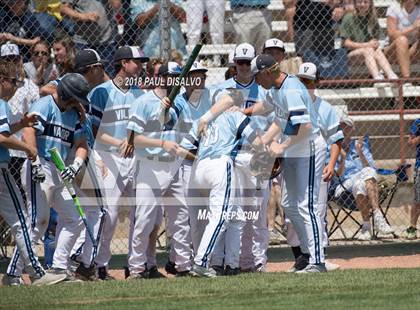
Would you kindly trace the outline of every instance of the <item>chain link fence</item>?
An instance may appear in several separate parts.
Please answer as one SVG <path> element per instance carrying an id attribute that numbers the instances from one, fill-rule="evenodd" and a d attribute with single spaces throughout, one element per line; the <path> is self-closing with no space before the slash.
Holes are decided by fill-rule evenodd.
<path id="1" fill-rule="evenodd" d="M 420 91 L 419 80 L 418 26 L 406 35 L 406 42 L 395 34 L 402 22 L 399 13 L 408 1 L 378 0 L 333 0 L 321 1 L 299 0 L 186 0 L 80 0 L 46 1 L 0 0 L 0 43 L 12 42 L 18 44 L 26 76 L 38 87 L 74 69 L 74 56 L 77 50 L 88 47 L 96 50 L 104 61 L 107 72 L 113 76 L 112 58 L 116 47 L 124 45 L 140 46 L 146 56 L 153 58 L 145 74 L 155 75 L 153 63 L 159 58 L 183 63 L 194 46 L 201 41 L 204 45 L 198 58 L 208 69 L 207 85 L 221 83 L 234 67 L 229 58 L 236 44 L 247 42 L 252 44 L 258 53 L 262 52 L 265 41 L 271 38 L 282 40 L 279 58 L 283 71 L 296 75 L 300 63 L 307 61 L 317 64 L 321 80 L 317 94 L 353 118 L 355 125 L 354 138 L 369 135 L 372 154 L 377 168 L 395 169 L 402 162 L 414 163 L 415 149 L 407 145 L 410 124 L 420 116 L 418 107 Z M 387 215 L 388 220 L 396 229 L 399 236 L 409 224 L 408 206 L 413 198 L 411 167 L 408 182 L 401 183 L 396 193 L 384 200 L 383 207 L 392 198 Z M 114 253 L 128 253 L 129 209 L 122 208 L 112 248 Z M 349 220 L 331 235 L 332 240 L 346 237 L 342 232 L 356 230 Z M 380 179 L 383 194 L 396 182 L 392 174 Z M 2 248 L 10 242 L 5 224 L 1 222 L 0 237 Z M 35 97 L 29 99 L 29 91 L 23 90 L 21 102 L 25 101 L 26 107 L 16 109 L 23 114 Z M 12 162 L 16 177 L 22 161 L 17 159 Z M 387 18 L 394 19 L 398 28 L 387 27 Z M 328 218 L 330 223 L 334 221 L 330 212 Z M 161 245 L 165 245 L 165 238 L 162 234 Z M 359 211 L 353 215 L 360 220 Z M 332 210 L 340 208 L 333 204 Z"/>

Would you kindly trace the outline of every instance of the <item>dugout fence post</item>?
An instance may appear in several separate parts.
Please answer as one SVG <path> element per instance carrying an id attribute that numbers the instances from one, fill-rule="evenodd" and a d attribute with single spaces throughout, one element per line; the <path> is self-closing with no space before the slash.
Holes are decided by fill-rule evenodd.
<path id="1" fill-rule="evenodd" d="M 169 0 L 160 0 L 159 14 L 160 34 L 161 41 L 160 44 L 160 57 L 167 61 L 170 59 L 171 45 L 171 28 L 170 23 Z"/>

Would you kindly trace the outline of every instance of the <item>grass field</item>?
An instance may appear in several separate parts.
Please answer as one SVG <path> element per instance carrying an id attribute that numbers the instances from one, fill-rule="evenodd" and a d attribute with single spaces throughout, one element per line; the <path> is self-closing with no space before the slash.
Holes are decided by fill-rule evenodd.
<path id="1" fill-rule="evenodd" d="M 282 273 L 254 274 L 245 274 L 234 277 L 222 277 L 214 279 L 200 279 L 192 278 L 124 281 L 71 283 L 48 287 L 0 287 L 0 309 L 11 309 L 160 309 L 304 309 L 350 309 L 354 308 L 369 309 L 419 309 L 420 301 L 420 269 L 383 269 L 381 270 L 350 270 L 314 275 L 301 275 Z"/>

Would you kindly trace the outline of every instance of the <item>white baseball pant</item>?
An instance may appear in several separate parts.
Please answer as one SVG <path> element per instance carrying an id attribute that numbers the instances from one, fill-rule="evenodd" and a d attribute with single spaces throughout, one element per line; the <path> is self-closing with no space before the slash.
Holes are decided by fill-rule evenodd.
<path id="1" fill-rule="evenodd" d="M 149 245 L 149 237 L 156 225 L 160 224 L 162 218 L 161 209 L 162 204 L 168 217 L 167 230 L 168 234 L 172 237 L 171 250 L 173 254 L 171 258 L 175 264 L 175 267 L 179 272 L 189 270 L 191 266 L 190 257 L 191 257 L 189 225 L 188 220 L 188 209 L 186 205 L 184 194 L 184 187 L 180 173 L 180 160 L 169 162 L 163 162 L 156 160 L 152 160 L 145 158 L 141 158 L 139 164 L 136 175 L 136 209 L 134 230 L 131 248 L 131 254 L 128 260 L 130 272 L 135 273 L 140 273 L 151 266 L 147 265 L 147 249 Z"/>
<path id="2" fill-rule="evenodd" d="M 26 215 L 23 201 L 19 190 L 7 167 L 7 163 L 0 163 L 0 215 L 10 227 L 11 231 L 16 243 L 16 247 L 15 254 L 17 251 L 20 255 L 14 256 L 10 264 L 11 266 L 15 266 L 13 259 L 20 259 L 25 269 L 31 277 L 41 277 L 45 272 L 40 264 L 31 244 L 30 236 L 30 232 L 28 228 Z M 14 275 L 15 270 L 11 267 L 9 275 Z"/>

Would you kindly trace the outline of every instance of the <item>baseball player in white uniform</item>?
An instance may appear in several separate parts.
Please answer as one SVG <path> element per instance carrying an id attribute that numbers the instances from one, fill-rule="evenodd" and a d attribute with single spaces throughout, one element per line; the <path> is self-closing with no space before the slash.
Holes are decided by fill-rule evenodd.
<path id="1" fill-rule="evenodd" d="M 23 139 L 32 146 L 38 148 L 38 158 L 34 161 L 27 161 L 25 174 L 22 178 L 29 189 L 28 194 L 29 214 L 31 219 L 32 229 L 32 243 L 36 244 L 43 236 L 47 227 L 49 215 L 49 207 L 53 206 L 57 211 L 59 216 L 58 225 L 62 227 L 56 240 L 56 249 L 54 254 L 52 268 L 49 272 L 56 274 L 67 274 L 70 252 L 78 236 L 83 228 L 83 224 L 70 196 L 61 180 L 70 182 L 74 180 L 87 156 L 87 145 L 79 119 L 79 113 L 84 113 L 80 103 L 88 102 L 87 97 L 89 87 L 82 75 L 73 73 L 63 76 L 54 95 L 44 97 L 34 103 L 30 108 L 30 112 L 36 114 L 38 118 L 37 124 L 32 128 L 24 128 Z M 69 164 L 63 172 L 59 173 L 50 159 L 49 149 L 56 147 L 65 162 L 69 159 L 69 154 L 73 145 L 75 149 L 75 158 L 73 163 Z M 8 268 L 8 273 L 18 277 L 22 271 L 22 263 L 19 259 L 19 251 L 15 250 L 12 261 Z"/>
<path id="2" fill-rule="evenodd" d="M 209 268 L 215 245 L 223 232 L 227 229 L 231 230 L 226 241 L 229 246 L 225 248 L 226 253 L 225 260 L 226 269 L 228 273 L 239 269 L 239 260 L 242 228 L 245 222 L 244 213 L 235 198 L 235 190 L 236 174 L 233 159 L 236 155 L 241 140 L 244 136 L 251 141 L 255 140 L 256 132 L 256 124 L 250 124 L 250 118 L 239 112 L 227 112 L 217 117 L 208 127 L 206 137 L 201 139 L 198 135 L 198 122 L 194 123 L 194 126 L 189 135 L 182 141 L 181 146 L 190 150 L 198 149 L 198 161 L 194 167 L 193 173 L 195 186 L 207 192 L 209 199 L 209 220 L 200 243 L 197 254 L 194 258 L 193 275 L 203 277 L 213 277 L 217 276 L 216 270 Z M 238 105 L 244 103 L 241 93 L 236 101 Z"/>
<path id="3" fill-rule="evenodd" d="M 327 213 L 328 184 L 334 174 L 334 170 L 341 148 L 341 143 L 344 137 L 340 127 L 340 119 L 334 108 L 327 102 L 314 94 L 315 89 L 318 78 L 316 66 L 312 63 L 303 63 L 299 68 L 298 76 L 302 82 L 307 88 L 311 96 L 318 118 L 318 124 L 322 134 L 315 139 L 316 148 L 320 148 L 327 144 L 329 155 L 328 157 L 317 156 L 315 160 L 325 163 L 321 182 L 319 195 L 316 207 L 323 222 L 323 227 L 322 231 L 323 235 L 323 244 L 324 254 L 328 243 L 328 233 L 326 217 Z M 309 262 L 302 255 L 299 239 L 291 221 L 287 219 L 286 222 L 288 224 L 287 235 L 288 244 L 292 246 L 293 252 L 295 255 L 295 265 L 288 271 L 293 272 L 304 269 Z M 326 270 L 331 271 L 340 268 L 336 264 L 325 262 Z"/>
<path id="4" fill-rule="evenodd" d="M 140 50 L 134 47 L 122 46 L 115 52 L 114 59 L 116 76 L 111 80 L 99 85 L 91 91 L 89 96 L 91 101 L 93 130 L 97 132 L 94 149 L 98 152 L 108 169 L 108 173 L 103 179 L 107 211 L 103 234 L 98 254 L 95 261 L 98 267 L 98 277 L 103 280 L 112 279 L 107 272 L 107 268 L 111 255 L 110 246 L 117 222 L 119 206 L 124 204 L 124 197 L 131 199 L 135 198 L 134 182 L 135 159 L 132 146 L 127 141 L 127 128 L 129 117 L 129 110 L 136 98 L 140 97 L 144 92 L 131 82 L 141 74 L 142 64 L 150 59 L 143 56 Z M 128 206 L 134 206 L 134 201 L 128 200 Z"/>
<path id="5" fill-rule="evenodd" d="M 167 231 L 171 238 L 171 259 L 175 264 L 175 268 L 178 274 L 183 275 L 188 274 L 191 267 L 191 257 L 188 210 L 184 195 L 184 185 L 180 172 L 181 160 L 175 155 L 178 147 L 176 129 L 174 122 L 162 123 L 162 99 L 170 93 L 171 88 L 170 84 L 173 78 L 178 77 L 182 70 L 175 62 L 170 62 L 159 67 L 160 86 L 145 94 L 134 102 L 130 110 L 130 120 L 127 126 L 129 137 L 133 137 L 138 163 L 136 170 L 136 203 L 135 222 L 131 250 L 128 261 L 130 275 L 129 279 L 151 278 L 164 276 L 157 271 L 155 253 L 148 253 L 149 243 L 156 240 L 148 240 L 155 227 L 160 225 L 162 218 L 162 206 L 164 206 L 168 218 L 167 225 Z"/>
<path id="6" fill-rule="evenodd" d="M 20 259 L 29 275 L 33 285 L 52 284 L 57 283 L 65 279 L 67 275 L 58 275 L 46 274 L 40 263 L 32 246 L 30 238 L 30 231 L 27 225 L 27 218 L 26 213 L 20 192 L 9 170 L 8 165 L 10 159 L 9 148 L 26 152 L 29 160 L 34 160 L 37 155 L 37 150 L 32 146 L 17 139 L 12 134 L 26 127 L 32 126 L 36 118 L 34 115 L 27 115 L 17 123 L 11 124 L 10 122 L 11 112 L 7 102 L 4 100 L 9 100 L 16 91 L 18 78 L 15 67 L 10 63 L 1 61 L 0 64 L 0 168 L 0 214 L 2 217 L 11 228 L 11 232 L 16 242 L 16 248 L 15 253 L 20 253 Z M 3 284 L 8 285 L 20 285 L 24 283 L 19 275 L 6 274 L 3 279 Z"/>
<path id="7" fill-rule="evenodd" d="M 325 144 L 322 148 L 315 148 L 315 141 L 320 134 L 317 115 L 306 87 L 295 77 L 281 72 L 279 65 L 271 55 L 263 54 L 253 59 L 251 69 L 256 75 L 256 82 L 270 91 L 265 102 L 254 104 L 253 113 L 259 113 L 274 108 L 276 115 L 275 121 L 261 139 L 262 144 L 268 146 L 273 156 L 283 156 L 283 205 L 286 215 L 292 222 L 298 235 L 303 253 L 309 256 L 309 265 L 298 273 L 325 272 L 324 255 L 322 248 L 322 228 L 320 216 L 316 209 L 316 203 L 318 198 L 320 182 L 324 163 L 315 161 L 317 157 L 323 158 L 326 148 Z M 283 133 L 282 143 L 276 142 L 278 133 Z"/>

